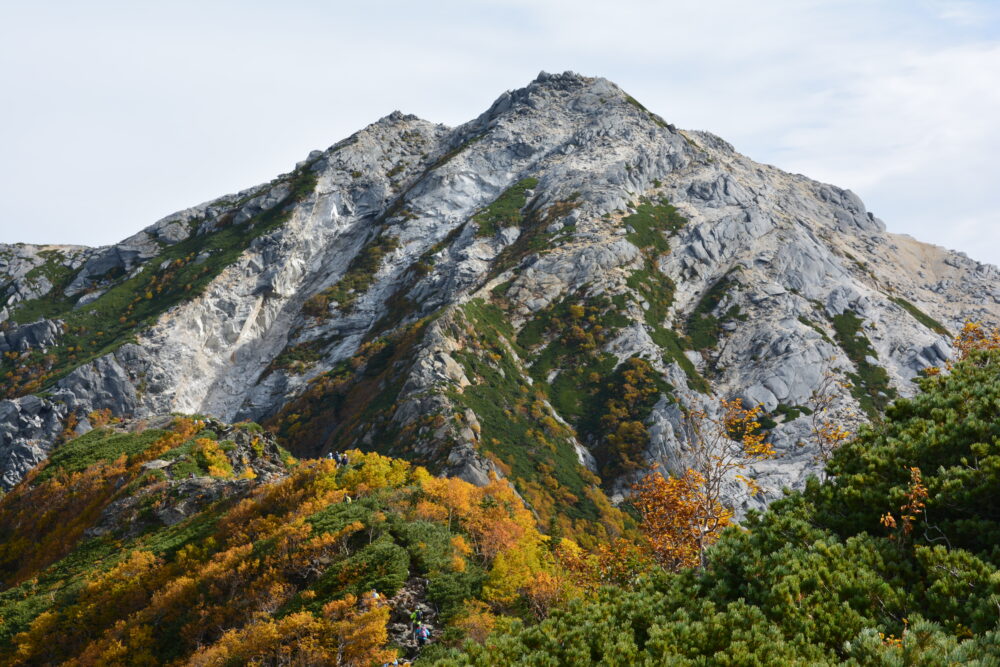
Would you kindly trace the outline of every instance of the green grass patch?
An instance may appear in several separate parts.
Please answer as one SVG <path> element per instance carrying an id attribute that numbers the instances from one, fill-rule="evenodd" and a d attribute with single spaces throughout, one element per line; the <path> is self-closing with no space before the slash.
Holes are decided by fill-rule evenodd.
<path id="1" fill-rule="evenodd" d="M 639 465 L 637 451 L 648 445 L 648 434 L 643 426 L 630 423 L 627 429 L 619 429 L 616 424 L 609 425 L 605 415 L 620 412 L 611 405 L 625 392 L 626 384 L 640 378 L 646 390 L 642 404 L 629 405 L 630 422 L 642 422 L 663 393 L 671 392 L 672 388 L 655 375 L 647 362 L 635 358 L 619 366 L 616 356 L 601 351 L 604 342 L 620 328 L 630 323 L 618 308 L 626 303 L 624 299 L 614 301 L 604 296 L 583 299 L 568 297 L 538 313 L 518 334 L 518 346 L 527 350 L 533 360 L 529 370 L 537 387 L 544 388 L 555 411 L 573 424 L 584 441 L 591 442 L 599 456 L 603 472 L 610 479 Z"/>
<path id="2" fill-rule="evenodd" d="M 713 314 L 728 292 L 733 283 L 728 274 L 711 286 L 708 291 L 704 294 L 690 314 L 686 322 L 686 333 L 691 343 L 691 350 L 701 350 L 715 348 L 718 344 L 722 324 L 729 321 L 736 320 L 745 321 L 747 317 L 741 314 L 738 306 L 732 306 L 721 317 L 717 317 Z"/>
<path id="3" fill-rule="evenodd" d="M 617 479 L 621 474 L 645 468 L 646 464 L 643 454 L 649 442 L 649 433 L 644 423 L 662 396 L 672 394 L 673 388 L 661 378 L 650 363 L 638 357 L 632 357 L 619 365 L 612 372 L 602 376 L 596 384 L 591 408 L 581 421 L 581 430 L 594 438 L 597 445 L 593 451 L 602 475 L 607 480 Z"/>
<path id="4" fill-rule="evenodd" d="M 554 379 L 550 387 L 550 401 L 558 413 L 564 418 L 579 424 L 590 414 L 596 400 L 588 386 L 594 384 L 594 374 L 602 379 L 612 375 L 618 359 L 609 353 L 581 358 L 578 363 L 564 368 Z"/>
<path id="5" fill-rule="evenodd" d="M 321 358 L 321 349 L 330 341 L 326 340 L 317 340 L 286 347 L 278 356 L 274 358 L 265 371 L 265 375 L 277 370 L 281 370 L 293 374 L 302 374 L 318 362 Z"/>
<path id="6" fill-rule="evenodd" d="M 55 596 L 51 594 L 38 594 L 31 582 L 25 582 L 19 586 L 0 593 L 0 643 L 0 649 L 9 650 L 12 646 L 12 640 L 19 633 L 27 631 L 33 621 L 52 606 Z"/>
<path id="7" fill-rule="evenodd" d="M 177 462 L 172 464 L 170 470 L 173 477 L 177 479 L 181 479 L 193 476 L 206 476 L 208 472 L 207 467 L 203 465 L 201 459 L 195 454 L 194 445 L 196 437 L 211 437 L 201 433 L 182 444 L 161 455 L 160 459 Z"/>
<path id="8" fill-rule="evenodd" d="M 676 208 L 669 204 L 666 198 L 657 203 L 644 198 L 636 208 L 636 212 L 623 218 L 622 222 L 633 229 L 627 234 L 627 238 L 638 247 L 644 249 L 650 249 L 662 254 L 668 252 L 670 248 L 665 233 L 671 235 L 675 234 L 687 224 L 687 219 L 680 215 Z"/>
<path id="9" fill-rule="evenodd" d="M 692 347 L 691 342 L 663 325 L 673 301 L 676 287 L 671 279 L 660 272 L 651 259 L 646 259 L 646 268 L 633 272 L 627 280 L 627 285 L 644 297 L 649 306 L 644 313 L 645 319 L 650 328 L 649 332 L 652 339 L 664 352 L 664 363 L 676 362 L 686 374 L 689 388 L 706 394 L 711 392 L 710 386 L 697 370 L 691 360 L 684 354 L 684 350 Z"/>
<path id="10" fill-rule="evenodd" d="M 627 278 L 626 284 L 641 296 L 648 306 L 644 311 L 644 316 L 646 323 L 653 327 L 662 326 L 674 301 L 676 287 L 673 281 L 661 272 L 655 264 L 654 260 L 647 258 L 644 268 L 636 270 Z"/>
<path id="11" fill-rule="evenodd" d="M 71 267 L 66 265 L 66 257 L 60 250 L 50 249 L 37 253 L 45 260 L 42 264 L 32 269 L 25 274 L 24 281 L 29 284 L 36 285 L 42 277 L 48 280 L 52 287 L 46 295 L 15 306 L 15 314 L 14 321 L 23 323 L 35 321 L 44 317 L 54 309 L 66 309 L 73 303 L 62 294 L 63 290 L 71 282 L 75 272 Z"/>
<path id="12" fill-rule="evenodd" d="M 498 233 L 502 228 L 520 226 L 523 220 L 522 210 L 526 204 L 526 191 L 535 188 L 538 184 L 538 179 L 529 177 L 519 181 L 505 191 L 491 204 L 473 216 L 472 220 L 478 225 L 477 236 L 492 236 Z"/>
<path id="13" fill-rule="evenodd" d="M 363 248 L 361 252 L 353 258 L 346 272 L 337 283 L 308 299 L 303 306 L 303 313 L 325 320 L 329 315 L 329 306 L 335 301 L 339 309 L 346 312 L 360 296 L 364 294 L 372 284 L 375 275 L 380 267 L 385 256 L 399 247 L 399 240 L 394 236 L 381 234 Z"/>
<path id="14" fill-rule="evenodd" d="M 830 338 L 824 329 L 816 322 L 804 316 L 799 316 L 798 321 L 814 330 L 829 344 L 834 345 L 834 341 Z"/>
<path id="15" fill-rule="evenodd" d="M 495 286 L 491 289 L 491 295 L 495 298 L 504 298 L 512 285 L 514 281 L 514 278 L 511 279 L 499 284 Z"/>
<path id="16" fill-rule="evenodd" d="M 549 249 L 552 239 L 558 232 L 545 231 L 551 223 L 567 215 L 578 206 L 578 193 L 572 193 L 569 198 L 552 203 L 543 212 L 532 207 L 526 211 L 520 225 L 521 233 L 513 243 L 503 249 L 494 262 L 489 275 L 490 279 L 519 264 L 526 256 L 542 253 Z"/>
<path id="17" fill-rule="evenodd" d="M 184 521 L 171 526 L 164 527 L 146 534 L 137 540 L 136 546 L 162 556 L 169 558 L 183 547 L 189 544 L 202 542 L 213 535 L 218 519 L 222 512 L 218 507 L 214 510 L 203 511 Z"/>
<path id="18" fill-rule="evenodd" d="M 877 354 L 862 330 L 863 320 L 851 311 L 847 311 L 832 318 L 835 336 L 837 342 L 856 368 L 858 372 L 847 374 L 852 383 L 852 394 L 869 417 L 877 418 L 897 395 L 896 391 L 890 384 L 886 369 L 868 362 L 867 357 L 877 358 Z"/>
<path id="19" fill-rule="evenodd" d="M 650 337 L 664 352 L 664 363 L 676 362 L 684 372 L 687 377 L 687 383 L 689 388 L 704 394 L 711 394 L 711 387 L 707 380 L 699 373 L 691 360 L 685 355 L 684 350 L 691 345 L 684 340 L 674 331 L 661 326 L 654 326 L 650 332 Z"/>
<path id="20" fill-rule="evenodd" d="M 551 403 L 556 412 L 571 423 L 586 437 L 595 429 L 584 422 L 600 407 L 597 402 L 601 383 L 613 374 L 618 362 L 615 356 L 600 351 L 603 344 L 621 328 L 631 322 L 621 311 L 625 303 L 624 298 L 615 301 L 603 296 L 580 298 L 570 296 L 541 311 L 521 329 L 517 338 L 517 346 L 527 351 L 527 358 L 531 360 L 530 373 L 538 386 L 546 389 Z M 549 374 L 556 369 L 560 369 L 549 384 Z"/>
<path id="21" fill-rule="evenodd" d="M 629 324 L 629 320 L 619 310 L 619 306 L 604 296 L 582 298 L 569 296 L 537 313 L 533 319 L 527 322 L 519 333 L 516 340 L 519 351 L 527 349 L 531 367 L 531 375 L 537 380 L 545 382 L 550 371 L 555 368 L 582 370 L 594 365 L 596 371 L 606 365 L 598 359 L 604 356 L 599 351 L 601 347 L 615 331 Z M 534 349 L 546 344 L 539 353 Z"/>
<path id="22" fill-rule="evenodd" d="M 98 462 L 111 462 L 122 456 L 132 457 L 142 453 L 155 442 L 165 435 L 166 431 L 152 429 L 137 433 L 123 433 L 104 428 L 98 428 L 71 440 L 53 450 L 44 469 L 42 469 L 36 479 L 39 482 L 47 480 L 59 473 L 68 473 L 81 471 Z"/>
<path id="23" fill-rule="evenodd" d="M 83 541 L 69 554 L 49 567 L 37 577 L 0 593 L 0 650 L 10 647 L 13 639 L 19 632 L 26 631 L 32 622 L 42 613 L 51 608 L 70 604 L 88 579 L 111 567 L 127 554 L 120 543 L 106 536 Z"/>
<path id="24" fill-rule="evenodd" d="M 539 484 L 547 474 L 558 484 L 553 493 L 565 499 L 565 490 L 572 494 L 574 501 L 564 503 L 560 510 L 570 517 L 596 521 L 600 516 L 598 509 L 585 493 L 588 483 L 581 474 L 582 469 L 573 446 L 563 429 L 547 414 L 531 415 L 537 398 L 505 343 L 511 341 L 513 333 L 501 309 L 474 299 L 464 309 L 466 317 L 475 330 L 480 350 L 465 349 L 455 354 L 456 358 L 464 366 L 467 376 L 477 382 L 459 391 L 450 391 L 449 396 L 457 404 L 472 409 L 481 424 L 481 445 L 510 467 L 513 479 Z M 551 422 L 546 426 L 546 415 Z"/>
<path id="25" fill-rule="evenodd" d="M 774 411 L 775 414 L 782 416 L 783 423 L 791 422 L 803 415 L 812 415 L 813 413 L 812 409 L 806 406 L 796 406 L 779 403 L 776 407 Z"/>
<path id="26" fill-rule="evenodd" d="M 913 304 L 900 297 L 892 297 L 891 300 L 905 310 L 920 323 L 927 328 L 942 336 L 951 336 L 950 332 L 939 322 L 922 311 Z"/>
<path id="27" fill-rule="evenodd" d="M 474 299 L 465 304 L 463 311 L 465 315 L 477 324 L 482 325 L 503 336 L 507 341 L 516 340 L 513 328 L 506 313 L 494 304 L 488 303 L 481 299 Z M 490 336 L 491 342 L 499 342 L 495 334 Z"/>

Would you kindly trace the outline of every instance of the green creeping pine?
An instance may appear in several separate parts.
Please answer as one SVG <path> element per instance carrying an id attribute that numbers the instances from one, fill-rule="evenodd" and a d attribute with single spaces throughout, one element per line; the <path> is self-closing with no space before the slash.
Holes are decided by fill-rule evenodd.
<path id="1" fill-rule="evenodd" d="M 958 363 L 950 374 L 920 380 L 921 394 L 889 405 L 882 425 L 865 429 L 833 455 L 825 482 L 812 478 L 803 491 L 790 492 L 763 512 L 750 511 L 741 527 L 731 527 L 709 551 L 709 565 L 704 571 L 656 572 L 626 587 L 606 586 L 592 596 L 582 596 L 556 607 L 544 620 L 498 624 L 484 643 L 468 642 L 455 648 L 439 647 L 422 659 L 439 666 L 516 664 L 673 665 L 1000 665 L 1000 633 L 997 629 L 997 602 L 1000 596 L 1000 513 L 994 500 L 1000 481 L 1000 447 L 1000 423 L 995 416 L 1000 400 L 1000 350 Z M 894 514 L 897 526 L 886 528 L 883 515 Z M 911 503 L 924 489 L 925 506 Z"/>

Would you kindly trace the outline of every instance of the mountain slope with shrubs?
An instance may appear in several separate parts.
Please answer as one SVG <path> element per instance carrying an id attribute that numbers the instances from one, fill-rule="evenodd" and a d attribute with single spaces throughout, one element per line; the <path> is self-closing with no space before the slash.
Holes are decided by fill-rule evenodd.
<path id="1" fill-rule="evenodd" d="M 919 395 L 893 403 L 881 425 L 867 428 L 835 454 L 828 467 L 829 481 L 811 480 L 803 492 L 791 492 L 762 513 L 752 512 L 741 526 L 732 528 L 710 549 L 707 568 L 676 573 L 658 572 L 627 586 L 604 587 L 597 599 L 577 599 L 539 623 L 516 624 L 461 652 L 440 653 L 436 665 L 660 664 L 779 665 L 853 664 L 858 665 L 994 665 L 1000 663 L 1000 516 L 993 501 L 1000 488 L 1000 349 L 972 354 L 949 374 L 922 380 Z"/>
<path id="2" fill-rule="evenodd" d="M 641 509 L 641 530 L 590 549 L 540 530 L 539 520 L 503 479 L 479 487 L 455 478 L 440 478 L 400 460 L 352 450 L 345 466 L 329 459 L 295 460 L 256 425 L 183 418 L 148 425 L 110 422 L 62 446 L 59 453 L 0 500 L 0 553 L 5 589 L 0 595 L 0 660 L 5 664 L 137 665 L 296 664 L 367 665 L 407 657 L 438 665 L 665 664 L 995 664 L 999 658 L 1000 520 L 991 501 L 1000 486 L 1000 336 L 993 336 L 993 350 L 972 350 L 948 372 L 921 379 L 921 393 L 890 405 L 883 423 L 868 427 L 833 454 L 824 483 L 816 479 L 727 530 L 707 552 L 704 567 L 658 561 L 657 545 L 647 531 L 648 509 Z M 419 609 L 432 637 L 422 652 L 414 640 L 410 614 Z"/>
<path id="3" fill-rule="evenodd" d="M 0 595 L 0 658 L 4 664 L 192 664 L 241 664 L 257 660 L 280 664 L 367 664 L 415 651 L 408 615 L 419 608 L 436 641 L 444 632 L 463 637 L 462 627 L 484 610 L 530 615 L 532 607 L 551 604 L 546 583 L 556 567 L 534 518 L 505 481 L 476 486 L 457 479 L 437 478 L 401 460 L 353 451 L 346 466 L 329 459 L 295 461 L 253 423 L 227 425 L 210 420 L 179 418 L 161 428 L 137 430 L 113 423 L 66 443 L 51 460 L 0 500 L 0 563 L 5 589 Z"/>

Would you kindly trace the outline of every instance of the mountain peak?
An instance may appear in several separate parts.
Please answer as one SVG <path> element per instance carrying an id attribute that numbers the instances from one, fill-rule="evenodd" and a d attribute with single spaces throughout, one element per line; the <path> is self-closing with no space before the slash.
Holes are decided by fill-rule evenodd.
<path id="1" fill-rule="evenodd" d="M 995 272 L 943 250 L 895 238 L 847 191 L 755 163 L 712 134 L 676 130 L 606 79 L 543 72 L 526 87 L 505 93 L 480 117 L 452 130 L 396 111 L 269 182 L 176 214 L 106 249 L 0 249 L 2 367 L 7 401 L 0 403 L 0 468 L 9 487 L 71 432 L 87 430 L 94 410 L 134 419 L 175 412 L 262 421 L 292 453 L 309 455 L 354 447 L 392 453 L 483 484 L 493 475 L 509 477 L 543 521 L 571 520 L 585 532 L 609 517 L 606 493 L 616 500 L 647 464 L 684 469 L 680 405 L 710 409 L 720 395 L 764 405 L 781 458 L 754 472 L 769 497 L 816 471 L 803 416 L 827 376 L 839 378 L 833 403 L 837 413 L 877 415 L 894 396 L 912 392 L 912 377 L 950 357 L 949 339 L 965 319 L 1000 321 L 1000 297 Z M 629 441 L 612 432 L 608 392 L 640 367 L 650 401 L 628 407 Z M 733 502 L 749 506 L 761 501 L 739 496 Z"/>
<path id="2" fill-rule="evenodd" d="M 405 114 L 399 110 L 395 110 L 389 114 L 376 122 L 382 122 L 395 123 L 407 121 L 421 120 L 416 115 L 410 114 Z"/>
<path id="3" fill-rule="evenodd" d="M 587 77 L 570 70 L 567 70 L 561 73 L 550 73 L 542 70 L 531 83 L 557 85 L 575 82 L 576 83 L 586 83 L 594 79 Z"/>

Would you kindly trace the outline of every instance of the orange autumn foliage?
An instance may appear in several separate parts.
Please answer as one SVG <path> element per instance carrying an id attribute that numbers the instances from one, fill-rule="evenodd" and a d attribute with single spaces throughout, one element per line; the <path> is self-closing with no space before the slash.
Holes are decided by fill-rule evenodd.
<path id="1" fill-rule="evenodd" d="M 735 478 L 745 484 L 753 495 L 761 491 L 755 481 L 741 473 L 751 464 L 772 458 L 775 452 L 758 420 L 763 407 L 744 408 L 740 399 L 729 400 L 721 399 L 717 413 L 712 414 L 702 409 L 689 409 L 682 424 L 691 466 L 679 479 L 669 481 L 656 473 L 637 485 L 644 524 L 642 528 L 658 560 L 671 570 L 696 565 L 704 567 L 706 550 L 717 539 L 720 532 L 731 523 L 733 513 L 723 502 L 725 485 Z"/>
<path id="2" fill-rule="evenodd" d="M 178 418 L 169 431 L 158 439 L 144 451 L 131 457 L 122 456 L 113 461 L 99 462 L 81 471 L 68 472 L 60 471 L 39 483 L 38 477 L 48 464 L 43 464 L 29 473 L 24 480 L 2 498 L 0 517 L 0 571 L 5 573 L 4 582 L 9 585 L 16 585 L 67 554 L 78 544 L 86 529 L 94 523 L 106 506 L 121 494 L 128 483 L 141 475 L 142 464 L 183 443 L 200 430 L 203 424 L 197 420 Z"/>
<path id="3" fill-rule="evenodd" d="M 810 427 L 817 452 L 814 460 L 822 464 L 821 478 L 825 478 L 825 467 L 835 451 L 849 441 L 854 434 L 843 426 L 844 417 L 850 418 L 855 415 L 849 411 L 837 418 L 832 417 L 840 394 L 836 389 L 849 391 L 851 386 L 831 371 L 827 371 L 818 387 L 811 394 L 810 402 L 812 413 L 810 417 Z"/>
<path id="4" fill-rule="evenodd" d="M 556 559 L 567 574 L 573 585 L 585 592 L 592 593 L 602 586 L 611 585 L 629 588 L 644 574 L 650 571 L 654 566 L 648 545 L 641 545 L 623 538 L 619 538 L 612 542 L 603 544 L 593 551 L 585 551 L 570 539 L 563 539 L 555 550 Z"/>
<path id="5" fill-rule="evenodd" d="M 319 617 L 307 612 L 294 613 L 278 620 L 266 619 L 251 624 L 243 628 L 226 632 L 218 642 L 195 653 L 186 664 L 194 667 L 227 664 L 314 665 L 333 665 L 347 667 L 365 667 L 394 660 L 397 656 L 395 651 L 383 648 L 388 638 L 386 627 L 389 617 L 389 609 L 381 606 L 361 609 L 355 596 L 349 595 L 342 600 L 334 601 L 325 605 Z"/>
<path id="6" fill-rule="evenodd" d="M 471 600 L 466 602 L 463 610 L 455 624 L 469 639 L 483 644 L 495 626 L 497 618 L 490 610 L 489 605 L 483 602 L 475 600 Z"/>
<path id="7" fill-rule="evenodd" d="M 961 331 L 955 337 L 952 342 L 955 352 L 955 361 L 965 361 L 976 352 L 983 352 L 1000 350 L 1000 327 L 989 327 L 979 322 L 966 321 Z M 924 372 L 931 377 L 941 374 L 943 368 L 937 367 L 929 367 Z M 950 371 L 954 364 L 950 361 L 945 364 L 944 370 Z"/>
<path id="8" fill-rule="evenodd" d="M 527 536 L 532 540 L 540 540 L 541 536 L 535 525 L 535 519 L 505 480 L 494 479 L 485 486 L 478 487 L 456 478 L 439 478 L 426 475 L 420 480 L 422 488 L 428 499 L 418 505 L 418 514 L 423 517 L 441 517 L 451 527 L 453 521 L 459 521 L 467 532 L 474 548 L 486 559 L 492 560 L 500 553 L 511 549 Z"/>
<path id="9" fill-rule="evenodd" d="M 970 321 L 965 323 L 962 330 L 956 337 L 954 341 L 954 346 L 957 353 L 957 360 L 961 361 L 967 359 L 973 351 L 979 351 L 1000 350 L 1000 328 L 991 328 L 977 322 Z"/>
<path id="10" fill-rule="evenodd" d="M 663 567 L 673 572 L 701 564 L 701 550 L 708 547 L 716 541 L 724 528 L 731 524 L 732 512 L 717 501 L 706 509 L 709 500 L 704 491 L 705 478 L 699 473 L 689 469 L 681 478 L 665 477 L 658 473 L 648 475 L 634 487 L 633 503 L 642 516 L 641 529 L 655 560 Z"/>
<path id="11" fill-rule="evenodd" d="M 578 591 L 553 558 L 532 514 L 505 480 L 494 480 L 483 487 L 435 477 L 404 462 L 354 451 L 346 468 L 327 460 L 302 462 L 277 481 L 244 486 L 245 498 L 224 498 L 206 508 L 211 518 L 205 532 L 170 551 L 154 550 L 139 536 L 135 549 L 107 570 L 98 562 L 73 599 L 40 614 L 14 638 L 13 664 L 122 665 L 191 664 L 380 664 L 396 656 L 386 645 L 389 608 L 357 601 L 348 591 L 371 574 L 356 557 L 363 546 L 382 543 L 398 521 L 418 518 L 436 522 L 450 534 L 433 567 L 456 573 L 482 568 L 481 607 L 469 607 L 460 626 L 476 637 L 488 632 L 497 613 L 515 611 L 540 618 Z M 193 455 L 213 448 L 196 422 L 184 422 L 131 459 L 94 465 L 73 477 L 46 479 L 46 494 L 58 487 L 66 494 L 84 487 L 110 490 L 94 502 L 97 513 L 126 488 L 143 461 L 182 445 Z M 164 495 L 187 481 L 187 476 L 140 488 Z M 94 482 L 72 490 L 63 488 L 67 479 Z M 83 531 L 97 519 L 93 512 L 81 524 Z M 154 525 L 154 536 L 174 530 Z M 38 520 L 30 511 L 21 517 Z"/>
<path id="12" fill-rule="evenodd" d="M 74 604 L 56 614 L 41 614 L 26 632 L 17 637 L 19 663 L 31 664 L 37 661 L 72 664 L 71 655 L 80 664 L 138 664 L 149 647 L 133 645 L 148 627 L 176 626 L 182 649 L 192 650 L 221 641 L 227 629 L 239 628 L 277 611 L 294 596 L 302 584 L 316 578 L 336 555 L 342 553 L 347 539 L 365 527 L 359 522 L 350 523 L 336 532 L 314 534 L 305 517 L 333 503 L 340 502 L 349 490 L 338 486 L 333 462 L 318 461 L 314 465 L 301 467 L 279 483 L 258 487 L 252 495 L 239 502 L 217 522 L 213 536 L 205 540 L 182 548 L 170 562 L 144 552 L 135 552 L 122 564 L 88 583 Z M 82 628 L 80 633 L 61 631 L 61 641 L 50 641 L 55 628 Z M 324 634 L 333 622 L 345 622 L 335 614 L 325 621 Z M 254 545 L 266 541 L 270 546 L 264 554 L 256 551 Z M 364 658 L 353 659 L 339 664 L 364 664 Z M 121 654 L 129 658 L 117 663 L 113 657 Z M 96 474 L 103 468 L 96 466 L 87 471 Z M 130 574 L 141 570 L 141 577 Z"/>
<path id="13" fill-rule="evenodd" d="M 121 481 L 128 478 L 125 456 L 113 462 L 95 465 L 83 471 L 59 475 L 32 487 L 34 475 L 30 475 L 3 498 L 3 511 L 0 516 L 0 571 L 5 572 L 5 585 L 18 584 L 36 572 L 66 555 L 73 549 L 88 527 L 94 523 L 119 489 Z"/>
<path id="14" fill-rule="evenodd" d="M 909 468 L 910 476 L 910 483 L 905 497 L 906 501 L 899 509 L 899 520 L 890 512 L 881 516 L 880 523 L 893 532 L 888 539 L 904 541 L 912 535 L 916 522 L 923 516 L 925 521 L 926 502 L 929 497 L 928 489 L 924 484 L 921 470 L 917 467 Z"/>

